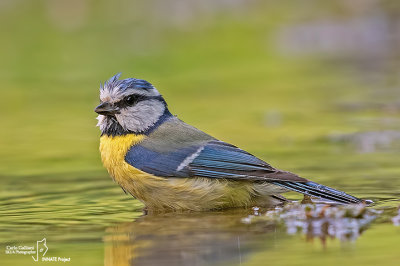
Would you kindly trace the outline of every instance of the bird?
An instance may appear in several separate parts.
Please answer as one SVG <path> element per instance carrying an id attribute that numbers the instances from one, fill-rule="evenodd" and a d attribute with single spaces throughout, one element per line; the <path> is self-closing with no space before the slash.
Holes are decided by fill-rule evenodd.
<path id="1" fill-rule="evenodd" d="M 164 98 L 154 86 L 146 80 L 134 78 L 120 79 L 121 72 L 100 84 L 100 103 L 95 109 L 100 130 L 100 152 L 102 163 L 114 181 L 120 185 L 124 192 L 143 202 L 148 211 L 209 211 L 230 208 L 247 208 L 257 206 L 271 206 L 288 201 L 281 193 L 292 191 L 301 193 L 308 197 L 314 197 L 341 204 L 353 204 L 366 203 L 361 199 L 338 190 L 316 183 L 290 172 L 277 169 L 248 152 L 226 142 L 219 140 L 184 122 L 170 112 Z"/>

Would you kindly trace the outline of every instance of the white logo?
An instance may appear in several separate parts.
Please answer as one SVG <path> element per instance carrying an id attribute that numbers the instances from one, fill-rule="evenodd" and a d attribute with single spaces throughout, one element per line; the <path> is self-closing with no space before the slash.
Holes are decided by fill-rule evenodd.
<path id="1" fill-rule="evenodd" d="M 44 238 L 40 241 L 37 241 L 36 246 L 36 260 L 32 255 L 33 260 L 37 262 L 39 258 L 39 253 L 43 253 L 42 256 L 43 258 L 44 256 L 48 250 L 48 248 L 46 244 L 46 238 Z M 42 245 L 46 248 L 45 249 L 41 247 Z"/>
<path id="2" fill-rule="evenodd" d="M 41 261 L 46 262 L 70 262 L 72 258 L 68 257 L 49 257 L 45 256 L 48 250 L 47 242 L 46 238 L 41 239 L 43 240 L 36 241 L 36 247 L 34 246 L 20 245 L 15 245 L 13 246 L 7 245 L 5 250 L 5 254 L 10 255 L 33 255 L 32 258 L 35 262 Z"/>

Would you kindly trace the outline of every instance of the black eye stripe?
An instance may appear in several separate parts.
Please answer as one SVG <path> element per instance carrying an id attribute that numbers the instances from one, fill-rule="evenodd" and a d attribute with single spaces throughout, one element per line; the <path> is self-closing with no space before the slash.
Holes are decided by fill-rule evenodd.
<path id="1" fill-rule="evenodd" d="M 145 96 L 141 95 L 134 94 L 132 95 L 127 96 L 121 101 L 124 102 L 125 102 L 125 104 L 130 106 L 134 105 L 139 102 L 143 100 L 144 100 Z"/>
<path id="2" fill-rule="evenodd" d="M 132 94 L 125 97 L 121 100 L 119 102 L 115 103 L 115 105 L 121 108 L 125 108 L 129 106 L 133 106 L 142 101 L 154 99 L 157 100 L 164 102 L 165 102 L 161 95 L 157 96 L 148 96 L 137 94 Z"/>

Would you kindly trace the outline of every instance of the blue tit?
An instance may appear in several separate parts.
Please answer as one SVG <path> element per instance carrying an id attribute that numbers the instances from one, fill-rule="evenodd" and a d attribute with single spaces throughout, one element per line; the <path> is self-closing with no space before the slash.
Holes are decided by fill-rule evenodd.
<path id="1" fill-rule="evenodd" d="M 266 206 L 283 202 L 285 198 L 279 194 L 292 190 L 309 196 L 321 198 L 341 203 L 359 203 L 364 201 L 345 193 L 310 181 L 295 174 L 277 169 L 262 160 L 235 146 L 219 140 L 180 120 L 169 111 L 165 100 L 155 87 L 145 80 L 132 78 L 120 80 L 118 74 L 100 86 L 100 104 L 94 109 L 98 115 L 98 126 L 101 130 L 100 149 L 102 162 L 112 178 L 121 186 L 123 190 L 143 202 L 149 210 L 158 211 L 188 210 L 197 211 L 239 207 Z"/>

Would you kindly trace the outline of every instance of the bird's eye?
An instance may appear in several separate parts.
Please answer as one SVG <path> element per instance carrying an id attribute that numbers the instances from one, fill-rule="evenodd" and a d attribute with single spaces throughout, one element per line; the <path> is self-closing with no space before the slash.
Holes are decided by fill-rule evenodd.
<path id="1" fill-rule="evenodd" d="M 132 105 L 135 104 L 136 100 L 136 97 L 132 96 L 128 96 L 125 100 L 125 101 L 128 105 Z"/>

